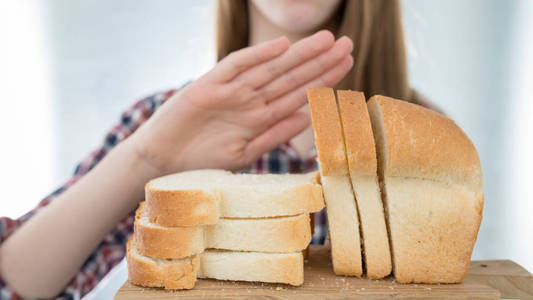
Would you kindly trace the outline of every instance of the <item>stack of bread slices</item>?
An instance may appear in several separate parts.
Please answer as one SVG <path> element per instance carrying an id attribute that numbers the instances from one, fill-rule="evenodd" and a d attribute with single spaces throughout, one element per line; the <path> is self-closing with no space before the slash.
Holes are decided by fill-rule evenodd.
<path id="1" fill-rule="evenodd" d="M 378 279 L 393 273 L 397 281 L 403 283 L 452 283 L 462 281 L 466 274 L 482 216 L 483 199 L 481 167 L 477 151 L 467 136 L 453 121 L 431 110 L 403 101 L 381 96 L 374 96 L 366 103 L 363 93 L 351 91 L 337 91 L 337 98 L 331 88 L 308 89 L 308 98 L 314 130 L 322 183 L 327 212 L 334 273 L 341 275 L 362 276 L 365 272 L 369 278 Z"/>
<path id="2" fill-rule="evenodd" d="M 127 246 L 128 273 L 130 282 L 138 285 L 171 289 L 189 289 L 194 287 L 196 278 L 211 278 L 223 280 L 234 280 L 284 283 L 297 286 L 303 283 L 303 251 L 311 241 L 310 213 L 321 210 L 325 205 L 317 173 L 298 175 L 273 175 L 234 174 L 220 170 L 199 170 L 170 175 L 152 180 L 145 186 L 146 200 L 137 209 L 134 227 L 134 233 Z"/>

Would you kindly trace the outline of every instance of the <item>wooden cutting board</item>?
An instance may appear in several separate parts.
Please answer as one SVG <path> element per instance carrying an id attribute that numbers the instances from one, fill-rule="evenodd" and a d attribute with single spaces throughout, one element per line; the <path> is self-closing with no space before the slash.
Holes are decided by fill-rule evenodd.
<path id="1" fill-rule="evenodd" d="M 305 265 L 305 284 L 300 287 L 293 287 L 289 285 L 208 280 L 198 280 L 194 289 L 178 291 L 168 291 L 161 289 L 139 287 L 126 282 L 115 295 L 115 300 L 147 299 L 164 299 L 235 298 L 286 299 L 363 299 L 392 298 L 475 299 L 497 299 L 504 298 L 533 299 L 533 276 L 518 264 L 508 260 L 478 261 L 472 262 L 466 279 L 460 284 L 441 284 L 437 285 L 421 284 L 398 284 L 391 278 L 380 280 L 337 276 L 333 273 L 328 249 L 322 246 L 311 246 L 308 259 Z"/>

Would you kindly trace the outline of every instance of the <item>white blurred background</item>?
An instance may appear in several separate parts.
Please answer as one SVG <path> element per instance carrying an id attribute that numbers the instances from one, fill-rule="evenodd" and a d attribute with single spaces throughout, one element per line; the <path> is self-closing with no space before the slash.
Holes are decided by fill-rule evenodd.
<path id="1" fill-rule="evenodd" d="M 189 1 L 125 1 L 67 1 L 5 0 L 0 3 L 0 138 L 0 179 L 3 197 L 0 201 L 0 215 L 16 218 L 34 206 L 37 202 L 67 179 L 78 161 L 99 145 L 108 129 L 119 120 L 120 113 L 137 99 L 155 92 L 175 87 L 206 72 L 214 63 L 214 4 L 213 0 Z M 435 1 L 412 0 L 402 1 L 411 84 L 443 109 L 445 113 L 457 122 L 472 139 L 480 154 L 484 175 L 485 199 L 484 217 L 472 259 L 512 259 L 533 272 L 533 221 L 530 215 L 533 210 L 533 176 L 530 170 L 533 166 L 533 105 L 530 99 L 533 92 L 533 2 L 526 0 L 505 0 Z M 109 300 L 126 278 L 125 265 L 121 264 L 92 296 Z"/>

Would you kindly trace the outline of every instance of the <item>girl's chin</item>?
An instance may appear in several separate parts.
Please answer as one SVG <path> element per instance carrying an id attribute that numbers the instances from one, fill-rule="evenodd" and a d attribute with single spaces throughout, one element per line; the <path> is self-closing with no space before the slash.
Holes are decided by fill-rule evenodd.
<path id="1" fill-rule="evenodd" d="M 297 11 L 290 12 L 286 12 L 284 16 L 278 20 L 277 25 L 287 32 L 298 33 L 306 33 L 311 32 L 320 27 L 324 22 L 312 17 L 315 15 L 312 10 L 308 9 L 306 10 L 302 9 Z"/>
<path id="2" fill-rule="evenodd" d="M 330 19 L 340 3 L 340 0 L 332 0 L 326 1 L 322 0 L 292 1 L 287 1 L 281 0 L 268 2 L 264 0 L 256 0 L 252 2 L 263 14 L 268 19 L 274 24 L 285 31 L 298 34 L 313 32 L 322 26 Z"/>

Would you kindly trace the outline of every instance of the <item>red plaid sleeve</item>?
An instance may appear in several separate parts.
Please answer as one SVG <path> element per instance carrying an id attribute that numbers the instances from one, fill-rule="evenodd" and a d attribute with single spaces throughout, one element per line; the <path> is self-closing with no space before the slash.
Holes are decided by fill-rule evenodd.
<path id="1" fill-rule="evenodd" d="M 26 221 L 31 218 L 63 192 L 74 184 L 100 162 L 111 149 L 131 134 L 152 115 L 154 111 L 177 91 L 171 90 L 166 92 L 153 95 L 137 102 L 122 114 L 121 119 L 106 136 L 101 146 L 94 151 L 76 167 L 73 175 L 66 183 L 44 199 L 33 209 L 18 219 L 12 219 L 5 217 L 0 217 L 0 243 L 4 241 L 19 228 Z M 80 298 L 94 288 L 99 281 L 125 256 L 125 243 L 133 231 L 133 211 L 128 216 L 118 223 L 116 227 L 107 234 L 103 240 L 87 259 L 60 296 L 59 299 L 71 299 Z M 8 287 L 0 277 L 0 299 L 22 299 L 17 293 Z"/>

